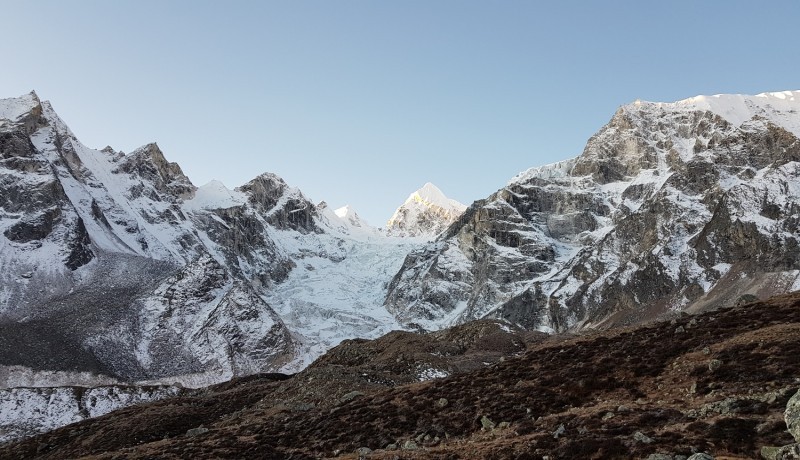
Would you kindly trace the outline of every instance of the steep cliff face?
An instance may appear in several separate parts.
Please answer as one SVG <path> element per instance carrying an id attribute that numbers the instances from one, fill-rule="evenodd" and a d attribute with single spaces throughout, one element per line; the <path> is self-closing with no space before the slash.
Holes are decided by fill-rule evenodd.
<path id="1" fill-rule="evenodd" d="M 563 330 L 573 327 L 594 327 L 639 321 L 670 309 L 705 309 L 746 294 L 762 297 L 799 288 L 798 240 L 800 152 L 800 92 L 786 92 L 749 96 L 700 97 L 669 104 L 637 102 L 620 108 L 609 123 L 590 139 L 582 155 L 574 159 L 526 171 L 490 197 L 473 204 L 438 240 L 410 254 L 391 284 L 385 305 L 405 324 L 430 329 L 485 316 L 502 317 L 529 328 Z"/>

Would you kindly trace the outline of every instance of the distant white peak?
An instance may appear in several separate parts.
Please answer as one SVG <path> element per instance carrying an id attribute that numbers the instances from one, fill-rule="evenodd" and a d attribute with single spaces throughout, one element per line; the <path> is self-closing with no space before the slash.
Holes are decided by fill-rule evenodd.
<path id="1" fill-rule="evenodd" d="M 333 211 L 337 217 L 348 222 L 352 226 L 358 227 L 367 226 L 366 222 L 360 218 L 360 217 L 353 208 L 349 204 L 339 208 Z"/>
<path id="2" fill-rule="evenodd" d="M 423 187 L 411 194 L 405 202 L 395 212 L 387 223 L 386 228 L 390 235 L 411 237 L 422 236 L 434 236 L 442 231 L 459 217 L 467 207 L 457 201 L 446 197 L 440 189 L 431 183 L 426 183 Z"/>
<path id="3" fill-rule="evenodd" d="M 339 208 L 334 211 L 334 212 L 337 216 L 341 218 L 345 218 L 349 215 L 357 214 L 355 212 L 350 205 L 346 205 L 344 206 Z"/>
<path id="4" fill-rule="evenodd" d="M 247 197 L 244 193 L 237 191 L 228 189 L 221 181 L 213 180 L 198 188 L 193 199 L 184 202 L 184 207 L 189 210 L 212 209 L 224 209 L 242 205 L 247 201 Z"/>
<path id="5" fill-rule="evenodd" d="M 428 206 L 436 206 L 444 208 L 456 208 L 462 211 L 466 209 L 466 206 L 455 200 L 449 198 L 437 187 L 433 183 L 428 182 L 408 197 L 404 204 L 419 203 Z"/>
<path id="6" fill-rule="evenodd" d="M 649 107 L 673 111 L 684 110 L 693 110 L 710 111 L 717 114 L 736 127 L 758 115 L 800 137 L 800 91 L 782 91 L 780 92 L 768 92 L 755 95 L 729 94 L 720 94 L 708 96 L 702 95 L 670 103 L 660 103 L 646 102 L 638 100 L 624 108 L 636 111 L 645 110 Z"/>

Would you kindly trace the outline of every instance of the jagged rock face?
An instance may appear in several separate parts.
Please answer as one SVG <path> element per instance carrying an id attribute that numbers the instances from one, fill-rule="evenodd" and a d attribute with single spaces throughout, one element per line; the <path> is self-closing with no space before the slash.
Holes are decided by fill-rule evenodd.
<path id="1" fill-rule="evenodd" d="M 422 188 L 412 193 L 404 203 L 395 212 L 385 226 L 389 235 L 415 237 L 434 237 L 443 231 L 458 218 L 466 208 L 463 204 L 448 198 L 434 185 L 427 182 Z"/>
<path id="2" fill-rule="evenodd" d="M 159 147 L 153 143 L 140 148 L 123 158 L 118 170 L 133 176 L 137 176 L 149 183 L 158 191 L 171 197 L 188 199 L 193 196 L 195 188 L 184 174 L 180 167 L 177 163 L 167 161 Z"/>
<path id="3" fill-rule="evenodd" d="M 800 392 L 793 395 L 788 402 L 785 410 L 784 417 L 788 430 L 795 440 L 800 443 Z"/>
<path id="4" fill-rule="evenodd" d="M 183 374 L 213 374 L 217 380 L 228 379 L 238 375 L 247 375 L 271 368 L 279 368 L 294 357 L 295 343 L 281 320 L 248 284 L 232 279 L 223 266 L 212 258 L 205 256 L 190 264 L 160 284 L 150 296 L 142 300 L 134 336 L 138 338 L 134 355 L 127 359 L 137 361 L 141 374 L 125 375 L 125 368 L 115 371 L 131 380 L 156 379 Z M 113 341 L 115 336 L 109 333 L 108 340 Z"/>
<path id="5" fill-rule="evenodd" d="M 316 217 L 316 207 L 297 191 L 291 191 L 283 179 L 273 174 L 263 174 L 237 189 L 250 195 L 249 201 L 257 209 L 267 214 L 267 222 L 279 229 L 292 229 L 305 233 L 315 231 L 314 217 Z"/>
<path id="6" fill-rule="evenodd" d="M 705 309 L 750 293 L 759 297 L 794 290 L 800 273 L 798 242 L 800 155 L 800 120 L 794 107 L 800 99 L 798 92 L 750 97 L 724 96 L 720 100 L 699 98 L 672 104 L 637 103 L 622 107 L 605 127 L 590 139 L 581 157 L 522 173 L 495 194 L 474 204 L 437 241 L 409 255 L 390 287 L 385 305 L 408 324 L 430 328 L 486 316 L 503 317 L 529 328 L 563 330 L 573 327 L 594 327 L 639 321 L 669 309 Z"/>

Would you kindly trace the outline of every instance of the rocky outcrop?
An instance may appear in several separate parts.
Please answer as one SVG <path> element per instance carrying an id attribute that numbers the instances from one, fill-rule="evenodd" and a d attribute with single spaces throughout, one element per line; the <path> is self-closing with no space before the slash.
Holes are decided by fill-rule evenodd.
<path id="1" fill-rule="evenodd" d="M 281 178 L 273 174 L 265 173 L 237 189 L 248 194 L 250 203 L 257 209 L 265 213 L 267 222 L 278 229 L 291 229 L 305 233 L 315 231 L 314 217 L 316 216 L 316 206 L 305 198 L 299 190 L 290 188 Z"/>
<path id="2" fill-rule="evenodd" d="M 800 442 L 800 391 L 791 397 L 786 406 L 784 417 L 788 431 L 799 444 Z"/>
<path id="3" fill-rule="evenodd" d="M 190 199 L 193 195 L 196 188 L 185 175 L 177 163 L 167 161 L 157 144 L 151 143 L 136 150 L 129 155 L 125 155 L 121 160 L 119 165 L 115 171 L 126 173 L 152 185 L 157 191 L 177 199 Z"/>
<path id="4" fill-rule="evenodd" d="M 780 447 L 776 446 L 765 446 L 761 448 L 760 453 L 761 458 L 768 460 L 787 460 L 800 458 L 800 392 L 796 392 L 787 402 L 784 414 L 784 419 L 789 433 L 795 440 L 795 444 L 788 444 Z"/>
<path id="5" fill-rule="evenodd" d="M 797 111 L 792 109 L 796 92 L 745 98 L 741 108 L 735 95 L 705 105 L 701 99 L 668 104 L 638 103 L 621 107 L 605 127 L 592 137 L 580 157 L 523 172 L 497 193 L 472 205 L 438 240 L 409 255 L 393 282 L 384 304 L 408 325 L 429 328 L 488 316 L 508 319 L 525 327 L 562 331 L 572 328 L 604 327 L 641 321 L 674 309 L 704 310 L 747 294 L 758 297 L 794 289 L 800 273 L 797 232 L 800 192 L 794 185 L 800 177 Z"/>

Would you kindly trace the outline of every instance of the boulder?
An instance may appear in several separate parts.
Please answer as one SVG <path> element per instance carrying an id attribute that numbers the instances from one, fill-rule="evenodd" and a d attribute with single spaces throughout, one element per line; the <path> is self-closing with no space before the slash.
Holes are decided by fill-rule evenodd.
<path id="1" fill-rule="evenodd" d="M 797 442 L 800 442 L 800 390 L 795 395 L 790 398 L 787 404 L 784 414 L 784 418 L 789 432 Z"/>

